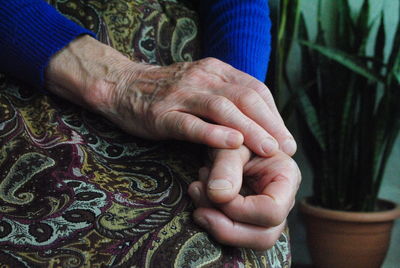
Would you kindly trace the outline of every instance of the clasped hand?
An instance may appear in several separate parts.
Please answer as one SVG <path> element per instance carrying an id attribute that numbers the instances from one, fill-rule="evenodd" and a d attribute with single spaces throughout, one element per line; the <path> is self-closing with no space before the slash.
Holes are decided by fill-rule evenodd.
<path id="1" fill-rule="evenodd" d="M 270 92 L 267 87 L 256 79 L 216 59 L 209 58 L 193 62 L 178 63 L 168 66 L 155 66 L 132 61 L 111 47 L 107 46 L 88 36 L 83 36 L 72 42 L 51 60 L 46 75 L 48 89 L 74 102 L 100 113 L 131 134 L 149 139 L 176 139 L 205 144 L 215 148 L 237 148 L 244 143 L 251 151 L 261 156 L 270 156 L 280 149 L 291 156 L 296 150 L 296 144 L 278 112 Z"/>
<path id="2" fill-rule="evenodd" d="M 292 205 L 300 178 L 298 168 L 288 155 L 293 155 L 296 150 L 296 144 L 278 112 L 270 92 L 267 87 L 256 79 L 216 59 L 210 58 L 192 62 L 178 63 L 168 66 L 155 66 L 132 61 L 111 47 L 107 46 L 88 36 L 82 36 L 73 41 L 52 58 L 46 71 L 46 83 L 47 89 L 69 100 L 101 114 L 129 133 L 138 136 L 150 139 L 177 139 L 200 143 L 219 149 L 214 152 L 213 164 L 210 169 L 203 169 L 199 180 L 190 186 L 189 192 L 198 207 L 194 215 L 196 220 L 221 242 L 226 244 L 263 249 L 271 246 L 282 230 L 285 219 Z M 239 194 L 243 178 L 248 183 L 251 177 L 250 187 L 256 195 L 244 196 Z M 256 157 L 250 158 L 251 152 L 256 153 Z"/>
<path id="3" fill-rule="evenodd" d="M 251 157 L 251 151 L 242 145 L 239 149 L 213 149 L 211 155 L 212 165 L 199 170 L 199 181 L 193 182 L 189 188 L 189 193 L 197 208 L 194 213 L 194 220 L 209 232 L 220 242 L 224 244 L 263 250 L 272 247 L 284 229 L 287 215 L 294 205 L 295 196 L 301 180 L 301 175 L 296 163 L 286 153 L 278 152 L 272 156 L 265 158 L 255 156 Z"/>

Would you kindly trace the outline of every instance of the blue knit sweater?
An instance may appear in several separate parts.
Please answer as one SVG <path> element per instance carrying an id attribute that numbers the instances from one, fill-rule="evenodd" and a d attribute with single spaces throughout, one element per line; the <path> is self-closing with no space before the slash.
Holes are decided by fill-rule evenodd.
<path id="1" fill-rule="evenodd" d="M 64 47 L 76 37 L 83 34 L 88 34 L 94 36 L 94 34 L 71 21 L 59 13 L 51 6 L 42 0 L 2 0 L 0 7 L 0 71 L 15 77 L 33 86 L 40 88 L 43 84 L 45 69 L 52 55 Z M 232 65 L 237 68 L 246 72 L 264 82 L 270 51 L 270 25 L 268 5 L 267 0 L 198 0 L 202 37 L 203 57 L 210 56 L 215 57 Z"/>

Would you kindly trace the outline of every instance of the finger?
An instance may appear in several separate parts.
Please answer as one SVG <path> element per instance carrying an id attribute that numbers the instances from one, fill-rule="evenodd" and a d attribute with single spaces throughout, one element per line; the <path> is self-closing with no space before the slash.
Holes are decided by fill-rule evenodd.
<path id="1" fill-rule="evenodd" d="M 251 89 L 258 93 L 261 98 L 275 117 L 274 120 L 276 127 L 253 117 L 255 115 L 244 112 L 247 115 L 258 123 L 268 131 L 272 136 L 276 138 L 280 146 L 280 149 L 291 156 L 297 151 L 297 145 L 293 138 L 293 137 L 286 127 L 277 108 L 273 97 L 270 91 L 265 84 L 248 74 L 235 68 L 232 66 L 212 58 L 203 59 L 203 67 L 207 72 L 212 73 L 222 78 L 223 81 L 235 86 L 240 85 L 240 90 L 234 89 L 233 92 L 248 91 Z M 260 107 L 251 111 L 257 111 L 258 114 L 266 118 L 267 111 L 263 108 Z M 251 96 L 243 98 L 240 96 L 239 100 L 246 102 L 250 101 L 250 103 L 254 101 Z M 260 111 L 265 111 L 264 113 L 260 113 Z M 230 86 L 226 88 L 232 88 Z M 272 117 L 269 117 L 272 121 Z"/>
<path id="2" fill-rule="evenodd" d="M 277 108 L 273 97 L 270 91 L 266 85 L 262 82 L 248 74 L 231 66 L 230 67 L 232 68 L 227 70 L 227 80 L 231 83 L 238 84 L 243 86 L 247 88 L 250 88 L 256 91 L 264 100 L 274 114 L 278 117 L 280 117 L 280 115 Z"/>
<path id="3" fill-rule="evenodd" d="M 221 212 L 215 209 L 209 208 L 198 208 L 193 214 L 195 222 L 208 231 L 220 243 L 237 247 L 249 248 L 257 250 L 265 250 L 273 247 L 285 227 L 285 222 L 276 227 L 268 228 L 233 221 Z"/>
<path id="4" fill-rule="evenodd" d="M 272 94 L 268 87 L 264 84 L 258 81 L 255 81 L 259 83 L 249 83 L 247 86 L 252 89 L 256 91 L 258 93 L 268 106 L 274 115 L 282 121 L 284 121 L 283 120 L 278 110 Z"/>
<path id="5" fill-rule="evenodd" d="M 280 145 L 280 149 L 284 152 L 290 156 L 292 156 L 296 153 L 297 149 L 297 144 L 293 136 L 287 128 L 276 106 L 275 102 L 271 93 L 269 89 L 268 88 L 264 89 L 259 87 L 250 87 L 260 94 L 260 95 L 264 100 L 267 104 L 273 114 L 275 114 L 278 119 L 279 124 L 281 124 L 284 128 L 283 132 L 285 133 L 279 134 L 281 135 L 279 136 L 284 138 L 279 138 L 278 141 Z M 271 133 L 275 138 L 275 133 Z"/>
<path id="6" fill-rule="evenodd" d="M 198 174 L 199 174 L 198 181 L 195 181 L 190 184 L 188 189 L 188 193 L 191 197 L 196 207 L 212 207 L 212 205 L 207 196 L 206 189 L 205 185 L 208 179 L 210 173 L 210 169 L 207 167 L 202 167 L 201 169 L 200 167 Z"/>
<path id="7" fill-rule="evenodd" d="M 219 203 L 225 203 L 234 199 L 238 194 L 242 185 L 243 167 L 250 157 L 250 151 L 244 146 L 242 146 L 238 149 L 213 149 L 214 152 L 212 162 L 213 162 L 208 179 L 207 186 L 207 196 L 212 202 Z"/>
<path id="8" fill-rule="evenodd" d="M 210 169 L 207 167 L 202 167 L 201 169 L 200 167 L 198 174 L 199 172 L 199 175 L 198 180 L 202 182 L 203 182 L 203 184 L 207 182 L 210 172 Z"/>
<path id="9" fill-rule="evenodd" d="M 283 151 L 289 155 L 293 155 L 297 149 L 297 146 L 292 135 L 286 127 L 281 117 L 274 106 L 273 109 L 277 111 L 273 111 L 264 98 L 261 97 L 260 93 L 250 88 L 242 87 L 238 87 L 237 85 L 227 84 L 223 90 L 221 90 L 222 94 L 230 99 L 244 114 L 262 127 L 277 140 L 282 151 Z M 274 102 L 271 95 L 271 100 L 267 102 Z M 270 91 L 266 88 L 266 92 Z"/>
<path id="10" fill-rule="evenodd" d="M 212 147 L 219 148 L 238 148 L 243 142 L 243 135 L 238 131 L 228 127 L 208 123 L 193 115 L 176 111 L 167 112 L 161 119 L 162 124 L 158 127 L 163 129 L 167 137 L 199 143 L 205 144 Z"/>
<path id="11" fill-rule="evenodd" d="M 224 62 L 214 58 L 205 58 L 196 62 L 197 65 L 201 67 L 205 72 L 205 73 L 210 74 L 220 79 L 216 80 L 239 85 L 240 85 L 246 88 L 250 88 L 256 91 L 260 94 L 267 104 L 277 117 L 280 117 L 279 113 L 274 101 L 271 93 L 264 83 L 260 81 L 252 76 L 242 71 L 237 69 L 230 65 Z"/>
<path id="12" fill-rule="evenodd" d="M 239 194 L 235 199 L 228 203 L 220 205 L 219 207 L 229 218 L 233 220 L 242 222 L 266 227 L 271 227 L 280 225 L 287 216 L 289 211 L 282 207 L 277 205 L 275 201 L 271 196 L 263 195 L 252 195 L 244 197 Z"/>
<path id="13" fill-rule="evenodd" d="M 191 113 L 211 120 L 221 125 L 235 129 L 241 132 L 244 137 L 244 143 L 255 153 L 261 156 L 271 156 L 277 151 L 279 146 L 275 139 L 262 127 L 256 123 L 251 119 L 241 112 L 235 104 L 225 97 L 208 94 L 201 94 L 197 93 L 185 101 L 185 105 L 184 112 Z"/>
<path id="14" fill-rule="evenodd" d="M 219 76 L 223 77 L 223 81 L 228 82 L 234 84 L 240 85 L 246 88 L 250 88 L 258 92 L 265 102 L 270 108 L 277 117 L 280 117 L 279 113 L 271 93 L 267 86 L 265 84 L 254 77 L 240 70 L 239 70 L 228 64 L 225 64 L 223 68 L 219 68 Z M 215 72 L 215 67 L 212 71 Z"/>
<path id="15" fill-rule="evenodd" d="M 245 166 L 244 175 L 259 178 L 250 185 L 257 194 L 244 197 L 240 195 L 230 202 L 219 206 L 222 211 L 230 218 L 234 220 L 264 226 L 276 226 L 280 224 L 284 221 L 291 209 L 300 183 L 301 177 L 296 163 L 285 154 L 281 152 L 279 157 L 268 159 L 263 159 L 259 158 L 251 161 Z"/>
<path id="16" fill-rule="evenodd" d="M 263 159 L 258 157 L 253 159 L 245 165 L 244 170 L 245 177 L 258 177 L 258 180 L 253 180 L 253 184 L 251 186 L 255 192 L 271 196 L 276 202 L 285 206 L 285 208 L 291 208 L 292 204 L 292 200 L 294 200 L 301 181 L 301 173 L 295 161 L 284 153 L 279 152 L 272 157 Z"/>
<path id="17" fill-rule="evenodd" d="M 208 198 L 207 195 L 205 187 L 203 183 L 199 181 L 195 181 L 190 184 L 188 189 L 188 193 L 192 199 L 196 207 L 209 207 L 209 208 L 213 207 L 213 205 Z"/>

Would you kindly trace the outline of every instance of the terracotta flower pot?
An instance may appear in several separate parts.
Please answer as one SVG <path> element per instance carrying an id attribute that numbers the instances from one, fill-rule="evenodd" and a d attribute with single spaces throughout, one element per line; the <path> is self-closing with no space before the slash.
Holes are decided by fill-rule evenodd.
<path id="1" fill-rule="evenodd" d="M 307 233 L 307 241 L 314 267 L 329 268 L 377 268 L 381 267 L 386 255 L 390 240 L 391 230 L 395 219 L 400 217 L 400 207 L 392 202 L 381 200 L 380 203 L 389 209 L 381 212 L 362 213 L 364 212 L 350 212 L 330 210 L 311 205 L 306 201 L 310 200 L 306 198 L 300 202 L 300 210 L 305 217 Z"/>

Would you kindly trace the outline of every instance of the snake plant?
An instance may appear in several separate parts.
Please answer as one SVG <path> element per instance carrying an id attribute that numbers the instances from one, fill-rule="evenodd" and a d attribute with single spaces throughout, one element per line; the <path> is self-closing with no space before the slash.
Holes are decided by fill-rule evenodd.
<path id="1" fill-rule="evenodd" d="M 304 86 L 297 88 L 293 94 L 298 114 L 300 141 L 311 164 L 314 173 L 313 188 L 313 203 L 326 208 L 349 211 L 374 211 L 379 209 L 377 200 L 386 165 L 400 130 L 400 23 L 393 25 L 385 25 L 385 15 L 382 11 L 377 17 L 371 18 L 370 4 L 369 0 L 364 0 L 361 8 L 355 11 L 350 8 L 349 0 L 336 0 L 333 5 L 334 21 L 330 31 L 325 31 L 322 24 L 321 5 L 322 0 L 319 0 L 318 16 L 316 20 L 317 32 L 315 39 L 310 37 L 303 14 L 299 17 L 298 32 L 301 45 L 301 75 Z M 395 27 L 395 32 L 392 42 L 387 42 L 387 27 Z"/>

